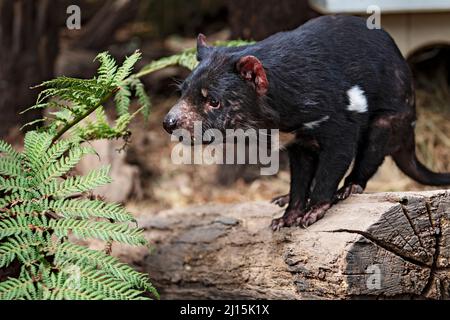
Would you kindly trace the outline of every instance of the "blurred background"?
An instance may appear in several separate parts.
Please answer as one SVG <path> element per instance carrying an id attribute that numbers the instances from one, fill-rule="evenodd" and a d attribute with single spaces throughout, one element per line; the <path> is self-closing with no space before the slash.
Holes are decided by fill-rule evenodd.
<path id="1" fill-rule="evenodd" d="M 19 129 L 25 123 L 42 116 L 37 113 L 18 114 L 34 103 L 39 90 L 29 88 L 43 81 L 61 75 L 73 77 L 89 78 L 94 76 L 97 66 L 93 61 L 98 52 L 107 50 L 119 60 L 137 49 L 142 51 L 144 57 L 139 67 L 159 58 L 171 55 L 194 46 L 196 35 L 201 32 L 207 35 L 209 40 L 247 39 L 260 40 L 278 31 L 293 29 L 311 19 L 324 14 L 345 13 L 364 15 L 369 4 L 379 4 L 382 11 L 381 23 L 393 36 L 411 65 L 416 80 L 419 121 L 417 128 L 418 151 L 421 160 L 436 171 L 450 171 L 450 0 L 425 1 L 364 1 L 250 0 L 244 1 L 224 0 L 0 0 L 0 137 L 20 148 L 24 132 Z M 171 143 L 161 124 L 165 114 L 176 101 L 178 96 L 175 84 L 186 77 L 189 71 L 181 68 L 168 68 L 143 79 L 153 103 L 152 111 L 148 124 L 141 119 L 132 125 L 132 137 L 127 149 L 117 152 L 124 143 L 100 141 L 95 143 L 103 162 L 112 163 L 114 183 L 102 191 L 110 200 L 124 202 L 136 212 L 150 213 L 163 209 L 210 202 L 227 203 L 255 200 L 269 200 L 274 196 L 288 192 L 289 184 L 288 160 L 283 159 L 283 170 L 275 177 L 260 177 L 257 168 L 250 166 L 176 166 L 171 163 Z M 398 191 L 430 189 L 417 184 L 402 174 L 388 159 L 377 175 L 369 184 L 368 191 Z M 79 5 L 81 16 L 81 29 L 69 30 L 66 24 L 69 15 L 66 9 L 71 5 Z M 78 170 L 84 171 L 100 164 L 97 158 L 85 160 Z"/>

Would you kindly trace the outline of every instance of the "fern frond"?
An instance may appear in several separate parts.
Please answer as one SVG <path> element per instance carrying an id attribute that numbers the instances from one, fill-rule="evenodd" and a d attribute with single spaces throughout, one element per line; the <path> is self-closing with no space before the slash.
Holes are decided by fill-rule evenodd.
<path id="1" fill-rule="evenodd" d="M 114 100 L 116 105 L 116 109 L 119 116 L 126 114 L 128 114 L 129 108 L 131 101 L 131 92 L 128 87 L 129 86 L 123 85 L 119 87 L 120 89 L 116 94 Z"/>
<path id="2" fill-rule="evenodd" d="M 131 300 L 135 299 L 142 294 L 142 291 L 137 290 L 133 288 L 131 284 L 114 278 L 95 269 L 87 267 L 81 268 L 80 286 L 87 288 L 91 288 L 97 292 L 103 293 L 106 299 L 113 300 Z"/>
<path id="3" fill-rule="evenodd" d="M 0 140 L 0 155 L 4 154 L 5 155 L 17 161 L 20 161 L 21 159 L 21 158 L 20 154 L 16 151 L 14 149 L 11 145 L 6 142 L 2 140 Z"/>
<path id="4" fill-rule="evenodd" d="M 23 176 L 24 173 L 20 161 L 14 160 L 13 158 L 3 157 L 1 158 L 0 159 L 0 176 L 16 177 Z"/>
<path id="5" fill-rule="evenodd" d="M 51 200 L 46 208 L 53 211 L 66 218 L 102 218 L 111 219 L 118 222 L 134 222 L 135 220 L 133 216 L 124 209 L 121 205 L 95 200 L 79 200 L 66 199 L 62 200 Z"/>
<path id="6" fill-rule="evenodd" d="M 27 133 L 24 140 L 24 152 L 18 153 L 7 143 L 0 141 L 0 268 L 8 267 L 14 260 L 21 263 L 21 271 L 18 278 L 0 282 L 0 299 L 139 299 L 144 292 L 150 292 L 157 297 L 157 293 L 147 276 L 101 251 L 96 251 L 69 243 L 69 234 L 82 239 L 95 238 L 109 243 L 115 241 L 131 245 L 148 245 L 141 230 L 130 223 L 136 221 L 122 206 L 95 200 L 78 199 L 85 193 L 111 182 L 108 166 L 92 171 L 88 175 L 67 177 L 84 155 L 94 152 L 92 148 L 82 146 L 83 142 L 91 139 L 124 137 L 129 134 L 128 128 L 131 120 L 141 111 L 147 118 L 151 106 L 150 100 L 138 75 L 130 76 L 134 66 L 142 55 L 137 51 L 125 60 L 120 68 L 107 52 L 97 55 L 100 65 L 97 78 L 87 80 L 63 77 L 44 82 L 35 105 L 26 110 L 48 108 L 50 116 L 29 124 L 35 124 L 39 121 L 48 121 L 47 126 Z M 119 116 L 114 123 L 107 118 L 103 105 L 114 96 Z M 182 65 L 188 65 L 193 52 L 167 59 Z M 81 276 L 74 287 L 69 270 L 72 266 L 79 269 Z M 139 110 L 130 114 L 129 108 L 133 94 L 142 106 Z M 94 111 L 98 117 L 94 120 L 87 117 Z M 66 140 L 60 140 L 65 135 L 73 137 Z"/>
<path id="7" fill-rule="evenodd" d="M 52 196 L 56 198 L 65 198 L 75 194 L 86 192 L 94 189 L 98 187 L 106 185 L 112 181 L 109 175 L 110 166 L 106 166 L 96 170 L 91 171 L 87 176 L 82 176 L 70 177 L 65 180 L 59 184 L 55 180 L 48 184 L 40 188 L 39 191 L 42 196 L 47 197 Z"/>
<path id="8" fill-rule="evenodd" d="M 157 298 L 160 298 L 156 290 L 152 285 L 147 275 L 138 272 L 126 264 L 120 262 L 115 258 L 100 251 L 92 250 L 88 248 L 68 242 L 66 242 L 57 248 L 55 256 L 55 261 L 57 265 L 64 265 L 73 263 L 78 264 L 86 264 L 95 268 L 99 268 L 110 275 L 121 280 L 132 284 L 137 288 L 150 292 Z"/>
<path id="9" fill-rule="evenodd" d="M 46 295 L 46 299 L 63 300 L 61 299 L 94 300 L 132 300 L 138 298 L 143 292 L 134 289 L 127 283 L 121 282 L 104 274 L 100 271 L 87 267 L 74 266 L 74 271 L 75 269 L 79 276 L 66 275 L 62 272 L 57 275 L 53 275 L 48 279 L 46 283 L 49 288 Z"/>
<path id="10" fill-rule="evenodd" d="M 24 154 L 29 168 L 33 168 L 39 162 L 40 158 L 44 156 L 45 153 L 48 149 L 52 143 L 52 135 L 46 132 L 31 131 L 26 134 L 24 142 Z"/>
<path id="11" fill-rule="evenodd" d="M 41 184 L 46 183 L 54 178 L 60 177 L 67 173 L 77 165 L 83 156 L 89 153 L 93 153 L 91 148 L 78 147 L 74 147 L 69 150 L 67 156 L 63 157 L 57 161 L 48 165 L 46 169 L 38 171 L 36 176 L 32 180 L 30 183 L 34 186 L 37 186 Z"/>
<path id="12" fill-rule="evenodd" d="M 48 118 L 43 118 L 41 119 L 37 119 L 27 123 L 23 125 L 20 129 L 21 131 L 26 128 L 29 127 L 37 125 L 39 123 L 44 123 L 47 119 Z"/>
<path id="13" fill-rule="evenodd" d="M 62 140 L 52 145 L 42 157 L 36 162 L 34 167 L 30 169 L 32 173 L 36 174 L 40 172 L 45 168 L 54 163 L 68 150 L 73 146 L 76 146 L 80 144 L 80 139 L 76 137 L 74 138 Z"/>
<path id="14" fill-rule="evenodd" d="M 118 133 L 122 133 L 127 132 L 127 129 L 129 125 L 133 118 L 134 118 L 135 114 L 131 114 L 127 113 L 120 116 L 116 121 L 114 129 L 113 127 L 113 132 Z"/>
<path id="15" fill-rule="evenodd" d="M 99 108 L 96 113 L 97 120 L 93 122 L 87 122 L 84 127 L 78 128 L 77 135 L 83 139 L 87 141 L 97 139 L 107 139 L 109 140 L 121 138 L 126 136 L 130 133 L 128 132 L 127 127 L 134 115 L 130 115 L 129 113 L 125 113 L 116 120 L 116 124 L 113 128 L 110 125 L 103 110 Z"/>
<path id="16" fill-rule="evenodd" d="M 12 193 L 12 194 L 4 196 L 3 198 L 0 198 L 0 212 L 8 206 L 13 206 L 24 201 L 29 200 L 32 198 L 29 193 L 22 193 L 24 194 L 16 193 Z"/>
<path id="17" fill-rule="evenodd" d="M 145 88 L 143 84 L 138 78 L 134 78 L 131 82 L 131 86 L 134 90 L 139 103 L 142 107 L 142 113 L 144 117 L 144 120 L 147 121 L 150 114 L 151 106 L 151 101 L 145 90 Z"/>
<path id="18" fill-rule="evenodd" d="M 0 177 L 0 191 L 11 192 L 15 192 L 23 194 L 24 193 L 30 192 L 32 191 L 29 186 L 29 182 L 27 178 L 20 176 L 18 176 L 18 177 L 6 179 L 7 178 Z"/>
<path id="19" fill-rule="evenodd" d="M 43 299 L 48 300 L 83 300 L 87 301 L 96 300 L 103 300 L 107 298 L 102 292 L 98 292 L 91 288 L 82 287 L 80 282 L 74 284 L 74 280 L 70 279 L 70 275 L 63 272 L 59 272 L 58 274 L 52 274 L 49 278 L 45 283 L 46 287 L 44 291 Z"/>
<path id="20" fill-rule="evenodd" d="M 113 83 L 117 69 L 116 61 L 106 52 L 105 52 L 98 54 L 95 60 L 96 60 L 100 62 L 100 66 L 98 70 L 98 82 L 109 86 Z"/>
<path id="21" fill-rule="evenodd" d="M 14 205 L 10 206 L 8 213 L 12 215 L 41 215 L 45 214 L 48 210 L 48 199 L 40 199 L 34 198 L 31 200 L 26 200 Z"/>
<path id="22" fill-rule="evenodd" d="M 15 278 L 9 278 L 9 279 L 0 283 L 0 300 L 7 300 L 32 299 L 32 297 L 36 295 L 36 290 L 33 279 L 27 278 L 13 279 Z"/>
<path id="23" fill-rule="evenodd" d="M 40 255 L 36 248 L 36 246 L 45 244 L 42 237 L 38 239 L 33 239 L 33 237 L 19 237 L 11 238 L 13 237 L 7 238 L 5 242 L 0 243 L 0 268 L 6 267 L 12 263 L 16 258 L 24 265 L 28 265 L 33 262 L 39 259 Z"/>
<path id="24" fill-rule="evenodd" d="M 74 117 L 71 111 L 70 111 L 66 109 L 64 109 L 57 111 L 48 113 L 53 116 L 54 116 L 53 121 L 58 122 L 65 124 L 66 124 L 72 121 Z"/>
<path id="25" fill-rule="evenodd" d="M 141 54 L 139 51 L 135 51 L 131 56 L 127 57 L 121 67 L 118 69 L 114 79 L 114 84 L 116 85 L 120 85 L 131 73 L 135 64 L 141 59 Z"/>
<path id="26" fill-rule="evenodd" d="M 23 114 L 32 110 L 40 109 L 44 109 L 48 107 L 49 105 L 50 104 L 46 102 L 44 103 L 38 103 L 20 112 L 20 114 Z"/>
<path id="27" fill-rule="evenodd" d="M 48 88 L 63 89 L 68 88 L 72 88 L 74 87 L 87 89 L 94 88 L 98 88 L 96 89 L 104 88 L 94 79 L 81 79 L 66 77 L 62 76 L 45 82 L 43 82 L 41 86 Z"/>
<path id="28" fill-rule="evenodd" d="M 195 49 L 189 49 L 180 54 L 169 57 L 162 58 L 158 60 L 152 62 L 141 69 L 137 76 L 139 76 L 142 74 L 147 74 L 155 72 L 161 70 L 170 66 L 179 65 L 188 66 L 189 70 L 193 70 L 198 63 L 196 59 L 196 53 Z M 183 64 L 180 62 L 183 61 Z"/>
<path id="29" fill-rule="evenodd" d="M 36 230 L 44 230 L 47 226 L 47 219 L 43 218 L 28 216 L 16 216 L 18 217 L 5 219 L 0 220 L 0 240 L 7 237 L 14 236 L 21 236 L 32 235 L 32 232 Z"/>
<path id="30" fill-rule="evenodd" d="M 48 99 L 48 98 L 56 96 L 62 100 L 72 102 L 76 104 L 84 111 L 89 106 L 97 104 L 101 100 L 105 93 L 105 89 L 99 89 L 95 92 L 95 88 L 85 88 L 83 87 L 79 88 L 75 87 L 66 88 L 56 89 L 52 88 L 44 90 L 44 98 Z"/>
<path id="31" fill-rule="evenodd" d="M 145 245 L 146 241 L 143 235 L 142 230 L 131 227 L 125 224 L 121 224 L 105 222 L 101 222 L 85 220 L 78 220 L 67 218 L 59 220 L 50 220 L 50 226 L 58 237 L 66 237 L 71 233 L 79 239 L 83 239 L 94 238 L 105 241 L 109 241 L 111 240 L 131 245 Z"/>

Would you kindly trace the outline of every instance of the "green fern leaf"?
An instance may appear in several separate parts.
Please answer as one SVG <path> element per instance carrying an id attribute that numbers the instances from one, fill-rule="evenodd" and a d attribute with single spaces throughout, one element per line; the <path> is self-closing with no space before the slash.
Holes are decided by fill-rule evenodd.
<path id="1" fill-rule="evenodd" d="M 117 70 L 117 66 L 115 61 L 107 52 L 103 52 L 98 55 L 95 60 L 97 60 L 100 62 L 100 66 L 98 72 L 98 82 L 106 85 L 110 85 L 113 83 L 115 74 Z"/>
<path id="2" fill-rule="evenodd" d="M 67 236 L 71 233 L 78 238 L 83 239 L 94 238 L 109 242 L 111 240 L 131 245 L 145 245 L 146 242 L 140 229 L 132 228 L 125 224 L 114 224 L 107 222 L 97 222 L 85 220 L 78 220 L 68 218 L 60 220 L 51 220 L 50 225 L 58 237 L 63 237 Z"/>
<path id="3" fill-rule="evenodd" d="M 137 51 L 129 57 L 126 58 L 122 66 L 118 69 L 114 79 L 114 83 L 119 86 L 131 73 L 135 64 L 139 61 L 141 57 L 141 52 Z"/>
<path id="4" fill-rule="evenodd" d="M 116 121 L 115 127 L 113 128 L 113 132 L 115 132 L 117 134 L 125 134 L 129 125 L 135 114 L 131 115 L 127 113 L 119 117 Z"/>
<path id="5" fill-rule="evenodd" d="M 135 94 L 138 99 L 139 104 L 142 106 L 142 113 L 144 116 L 145 121 L 147 121 L 150 114 L 151 106 L 151 101 L 145 90 L 145 88 L 143 84 L 139 79 L 135 78 L 131 83 L 131 85 L 135 91 Z"/>
<path id="6" fill-rule="evenodd" d="M 59 273 L 48 273 L 48 275 L 42 277 L 43 287 L 43 299 L 48 300 L 102 300 L 108 298 L 103 293 L 82 285 L 81 280 L 81 270 L 79 266 L 75 265 L 62 266 L 62 267 Z"/>
<path id="7" fill-rule="evenodd" d="M 32 300 L 32 297 L 36 295 L 35 291 L 36 291 L 33 280 L 28 278 L 26 279 L 19 279 L 9 278 L 9 279 L 0 283 L 0 300 L 9 300 L 28 299 Z"/>
<path id="8" fill-rule="evenodd" d="M 20 161 L 21 159 L 21 157 L 19 153 L 15 151 L 13 147 L 9 144 L 4 141 L 0 140 L 0 155 L 3 154 L 13 159 L 13 160 Z"/>
<path id="9" fill-rule="evenodd" d="M 53 211 L 66 218 L 81 218 L 85 219 L 90 218 L 105 218 L 120 222 L 135 221 L 134 217 L 126 211 L 123 207 L 118 204 L 107 203 L 96 200 L 71 200 L 65 199 L 63 200 L 49 201 L 47 209 Z"/>
<path id="10" fill-rule="evenodd" d="M 48 209 L 48 199 L 39 199 L 34 198 L 34 199 L 26 201 L 23 201 L 17 204 L 13 205 L 8 209 L 9 213 L 13 215 L 31 215 L 29 214 L 37 215 L 41 215 L 45 214 Z"/>
<path id="11" fill-rule="evenodd" d="M 13 178 L 7 179 L 0 177 L 0 191 L 12 192 L 25 193 L 33 191 L 30 189 L 28 179 L 21 176 Z"/>
<path id="12" fill-rule="evenodd" d="M 70 177 L 65 180 L 59 184 L 54 180 L 39 189 L 42 196 L 47 197 L 52 196 L 56 198 L 64 198 L 80 193 L 86 192 L 94 189 L 98 187 L 106 185 L 112 181 L 109 175 L 110 166 L 106 166 L 96 170 L 91 171 L 87 176 L 79 177 L 81 176 Z"/>
<path id="13" fill-rule="evenodd" d="M 143 291 L 140 291 L 133 289 L 131 284 L 112 277 L 97 270 L 93 268 L 86 267 L 82 267 L 81 270 L 80 285 L 86 288 L 91 288 L 98 292 L 103 293 L 107 300 L 131 300 L 135 299 L 141 295 Z"/>
<path id="14" fill-rule="evenodd" d="M 12 159 L 14 158 L 2 157 L 4 158 L 0 158 L 0 176 L 17 177 L 23 176 L 23 170 L 19 161 Z"/>
<path id="15" fill-rule="evenodd" d="M 76 137 L 71 139 L 62 140 L 52 145 L 44 155 L 36 162 L 34 167 L 30 169 L 33 174 L 37 174 L 46 168 L 50 165 L 54 163 L 66 152 L 72 147 L 80 145 L 80 139 Z M 91 153 L 90 151 L 86 151 L 87 153 Z"/>
<path id="16" fill-rule="evenodd" d="M 3 198 L 0 198 L 0 212 L 6 208 L 8 206 L 13 206 L 23 202 L 32 198 L 28 193 L 21 194 L 19 193 L 12 193 L 14 194 L 4 196 Z"/>
<path id="17" fill-rule="evenodd" d="M 39 162 L 40 158 L 44 156 L 45 153 L 48 149 L 52 143 L 52 135 L 45 132 L 41 132 L 31 131 L 26 134 L 24 142 L 24 154 L 29 168 L 33 168 Z"/>
<path id="18" fill-rule="evenodd" d="M 116 105 L 116 109 L 119 116 L 126 114 L 128 114 L 129 107 L 131 102 L 131 93 L 127 85 L 123 85 L 119 87 L 120 89 L 115 96 L 114 100 Z"/>
<path id="19" fill-rule="evenodd" d="M 46 183 L 54 178 L 60 177 L 67 173 L 77 165 L 83 156 L 89 153 L 93 153 L 91 148 L 76 147 L 71 149 L 70 149 L 67 156 L 60 159 L 56 162 L 51 164 L 44 170 L 39 171 L 32 181 L 30 182 L 33 186 L 37 186 L 41 184 Z"/>
<path id="20" fill-rule="evenodd" d="M 57 265 L 62 265 L 74 263 L 77 264 L 87 264 L 92 267 L 97 268 L 97 267 L 114 277 L 126 282 L 133 284 L 136 288 L 140 288 L 153 294 L 156 298 L 160 298 L 156 290 L 151 284 L 147 275 L 138 272 L 129 266 L 120 262 L 115 258 L 106 254 L 103 252 L 94 250 L 68 242 L 66 242 L 57 248 L 55 256 L 55 261 Z"/>
<path id="21" fill-rule="evenodd" d="M 47 221 L 44 216 L 43 218 L 28 216 L 18 216 L 14 218 L 0 220 L 0 240 L 7 237 L 14 236 L 31 236 L 34 230 L 44 230 L 47 226 Z"/>
<path id="22" fill-rule="evenodd" d="M 55 280 L 54 282 L 50 282 L 47 284 L 52 286 L 46 290 L 46 294 L 44 296 L 44 300 L 76 300 L 85 301 L 106 300 L 108 297 L 101 292 L 96 291 L 90 288 L 81 287 L 81 282 L 79 286 L 70 285 L 64 282 L 61 284 Z M 57 275 L 61 278 L 61 272 Z"/>
<path id="23" fill-rule="evenodd" d="M 54 112 L 50 112 L 49 114 L 54 116 L 54 119 L 52 120 L 57 121 L 66 124 L 72 121 L 74 117 L 72 113 L 72 112 L 66 109 L 65 109 L 58 111 Z"/>
<path id="24" fill-rule="evenodd" d="M 45 243 L 42 239 L 33 239 L 33 237 L 17 237 L 15 238 L 9 238 L 4 242 L 0 243 L 0 268 L 7 267 L 11 263 L 17 258 L 23 265 L 28 265 L 35 261 L 39 259 L 40 255 L 38 251 L 36 250 L 36 246 L 41 245 Z"/>

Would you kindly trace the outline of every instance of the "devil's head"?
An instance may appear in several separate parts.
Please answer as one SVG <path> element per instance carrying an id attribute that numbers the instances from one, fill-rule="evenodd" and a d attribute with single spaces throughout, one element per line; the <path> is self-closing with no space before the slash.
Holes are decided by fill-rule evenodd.
<path id="1" fill-rule="evenodd" d="M 194 123 L 201 121 L 203 132 L 209 129 L 217 129 L 224 133 L 226 129 L 244 129 L 257 126 L 261 116 L 260 104 L 264 104 L 269 88 L 269 81 L 263 65 L 257 57 L 246 54 L 247 47 L 233 48 L 211 47 L 207 45 L 205 35 L 199 34 L 197 44 L 197 57 L 199 64 L 181 86 L 181 98 L 164 119 L 164 127 L 171 135 L 175 130 L 183 129 L 193 133 Z"/>

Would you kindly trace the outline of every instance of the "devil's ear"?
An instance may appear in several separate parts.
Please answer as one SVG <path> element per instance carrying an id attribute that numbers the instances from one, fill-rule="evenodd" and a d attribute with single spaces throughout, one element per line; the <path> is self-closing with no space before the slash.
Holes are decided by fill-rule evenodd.
<path id="1" fill-rule="evenodd" d="M 206 36 L 202 34 L 199 34 L 197 40 L 197 59 L 198 61 L 202 61 L 209 53 L 212 48 L 209 46 L 208 45 L 206 41 Z"/>
<path id="2" fill-rule="evenodd" d="M 258 95 L 263 96 L 267 93 L 269 87 L 269 83 L 267 77 L 266 72 L 261 62 L 256 57 L 252 56 L 244 56 L 238 61 L 236 66 L 237 70 L 243 79 L 253 84 L 255 88 Z"/>

